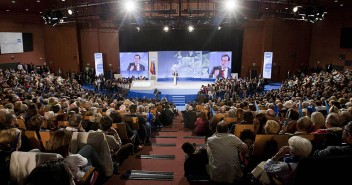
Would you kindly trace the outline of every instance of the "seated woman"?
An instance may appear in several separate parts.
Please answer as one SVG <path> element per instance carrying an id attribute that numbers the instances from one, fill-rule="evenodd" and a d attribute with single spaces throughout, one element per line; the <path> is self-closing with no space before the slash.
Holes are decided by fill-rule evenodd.
<path id="1" fill-rule="evenodd" d="M 188 142 L 185 142 L 182 146 L 183 151 L 187 154 L 186 159 L 184 163 L 184 167 L 185 175 L 184 175 L 187 179 L 188 180 L 208 180 L 209 176 L 207 172 L 208 159 L 207 152 L 205 148 L 202 148 L 197 151 L 195 145 Z"/>
<path id="2" fill-rule="evenodd" d="M 209 122 L 207 118 L 206 119 L 206 115 L 205 112 L 200 112 L 198 116 L 197 120 L 194 124 L 195 128 L 194 131 L 197 135 L 204 136 L 208 136 L 209 132 Z"/>
<path id="3" fill-rule="evenodd" d="M 299 161 L 302 157 L 305 157 L 309 156 L 312 150 L 312 146 L 311 142 L 307 139 L 299 136 L 292 136 L 288 141 L 289 146 L 284 146 L 270 159 L 269 159 L 265 162 L 264 169 L 269 175 L 277 177 L 284 183 L 282 184 L 289 184 L 293 177 L 294 172 L 297 166 Z M 282 161 L 278 160 L 282 159 Z"/>
<path id="4" fill-rule="evenodd" d="M 47 144 L 47 152 L 60 154 L 69 164 L 71 170 L 73 174 L 75 181 L 79 181 L 83 177 L 85 173 L 90 167 L 90 166 L 94 166 L 100 174 L 104 174 L 104 168 L 103 163 L 101 159 L 95 150 L 90 145 L 86 145 L 76 154 L 70 153 L 71 147 L 71 135 L 68 131 L 64 130 L 57 130 L 52 133 L 50 138 Z"/>

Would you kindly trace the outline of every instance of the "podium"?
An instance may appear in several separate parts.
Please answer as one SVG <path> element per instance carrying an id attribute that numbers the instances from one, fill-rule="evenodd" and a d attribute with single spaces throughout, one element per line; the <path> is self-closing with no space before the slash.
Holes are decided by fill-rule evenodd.
<path id="1" fill-rule="evenodd" d="M 171 75 L 173 75 L 173 83 L 174 81 L 173 85 L 176 86 L 177 84 L 177 78 L 178 74 L 179 73 L 175 72 Z"/>

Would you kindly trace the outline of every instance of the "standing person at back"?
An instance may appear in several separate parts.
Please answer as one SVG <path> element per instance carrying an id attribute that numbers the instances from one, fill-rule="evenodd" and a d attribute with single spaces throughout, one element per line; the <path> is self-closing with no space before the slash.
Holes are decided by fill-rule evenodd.
<path id="1" fill-rule="evenodd" d="M 207 150 L 209 161 L 209 173 L 211 181 L 219 182 L 232 183 L 241 180 L 243 173 L 241 167 L 239 156 L 239 152 L 248 153 L 248 148 L 246 144 L 242 142 L 239 138 L 232 134 L 228 134 L 228 127 L 226 122 L 222 121 L 217 124 L 216 133 L 207 139 Z"/>

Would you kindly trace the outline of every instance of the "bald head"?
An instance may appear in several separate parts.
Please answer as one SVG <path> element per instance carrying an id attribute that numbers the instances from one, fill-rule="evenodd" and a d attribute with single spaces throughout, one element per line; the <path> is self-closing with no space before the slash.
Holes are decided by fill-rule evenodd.
<path id="1" fill-rule="evenodd" d="M 220 121 L 217 125 L 216 129 L 217 133 L 227 133 L 228 131 L 228 124 L 225 122 L 224 121 Z"/>

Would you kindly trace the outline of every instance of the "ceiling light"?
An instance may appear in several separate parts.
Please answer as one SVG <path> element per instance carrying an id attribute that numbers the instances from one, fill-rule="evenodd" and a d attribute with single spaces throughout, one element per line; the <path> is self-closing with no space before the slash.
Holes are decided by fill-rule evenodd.
<path id="1" fill-rule="evenodd" d="M 226 9 L 230 10 L 234 10 L 232 9 L 236 8 L 237 5 L 235 0 L 227 0 L 225 3 L 225 5 Z"/>
<path id="2" fill-rule="evenodd" d="M 17 2 L 15 1 L 11 1 L 13 4 Z"/>
<path id="3" fill-rule="evenodd" d="M 125 8 L 126 10 L 130 12 L 131 11 L 132 11 L 136 8 L 136 4 L 135 1 L 131 0 L 127 2 L 126 1 Z"/>
<path id="4" fill-rule="evenodd" d="M 38 4 L 40 1 L 41 0 L 37 0 Z"/>
<path id="5" fill-rule="evenodd" d="M 73 11 L 70 9 L 68 9 L 68 14 L 71 15 L 73 14 Z"/>
<path id="6" fill-rule="evenodd" d="M 296 13 L 297 12 L 299 7 L 297 6 L 293 8 L 293 12 Z"/>
<path id="7" fill-rule="evenodd" d="M 169 27 L 168 26 L 164 26 L 163 30 L 164 32 L 168 32 L 169 31 Z"/>
<path id="8" fill-rule="evenodd" d="M 189 32 L 193 32 L 194 31 L 194 27 L 193 26 L 189 26 L 188 29 Z"/>
<path id="9" fill-rule="evenodd" d="M 29 11 L 29 9 L 24 9 L 27 11 Z"/>
<path id="10" fill-rule="evenodd" d="M 217 29 L 217 30 L 221 30 L 222 28 L 220 25 Z"/>

